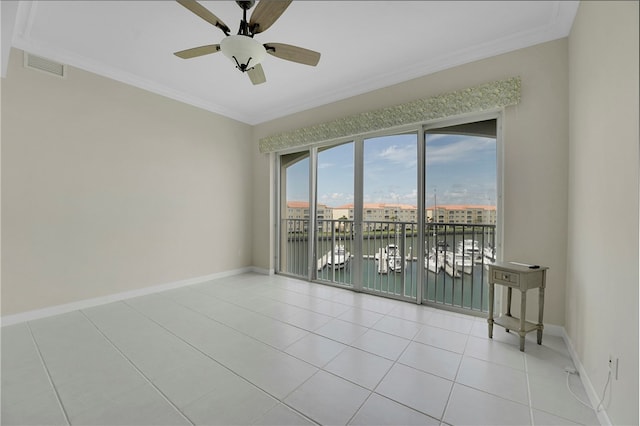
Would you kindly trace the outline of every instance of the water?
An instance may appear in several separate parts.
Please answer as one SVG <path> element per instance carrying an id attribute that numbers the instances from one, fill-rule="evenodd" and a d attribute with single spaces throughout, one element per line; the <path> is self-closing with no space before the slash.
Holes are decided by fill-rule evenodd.
<path id="1" fill-rule="evenodd" d="M 424 255 L 417 250 L 417 234 L 397 235 L 392 231 L 384 234 L 379 234 L 363 239 L 362 278 L 363 288 L 372 293 L 383 295 L 391 295 L 416 301 L 417 294 L 418 268 L 424 268 Z M 479 311 L 488 311 L 488 290 L 486 265 L 474 264 L 472 274 L 461 274 L 455 279 L 442 270 L 436 274 L 425 269 L 422 294 L 425 301 Z M 354 241 L 350 238 L 341 238 L 336 236 L 334 241 L 329 238 L 318 239 L 316 249 L 319 259 L 332 250 L 334 242 L 343 246 L 352 256 L 351 260 L 344 269 L 335 269 L 325 267 L 317 271 L 316 280 L 353 287 L 353 252 Z M 447 233 L 425 236 L 427 251 L 439 244 L 447 245 L 447 250 L 455 251 L 459 243 L 467 239 L 476 240 L 480 248 L 493 245 L 493 228 L 490 232 L 485 234 L 481 232 Z M 379 273 L 374 257 L 379 250 L 390 244 L 395 244 L 403 250 L 404 256 L 413 260 L 408 260 L 402 272 Z M 308 246 L 306 236 L 288 241 L 287 272 L 307 278 Z"/>
<path id="2" fill-rule="evenodd" d="M 476 310 L 488 311 L 488 288 L 486 272 L 487 268 L 480 264 L 473 266 L 473 274 L 461 274 L 459 278 L 453 278 L 442 269 L 438 274 L 425 270 L 423 292 L 423 300 L 453 306 Z M 417 267 L 424 267 L 424 262 L 412 261 L 407 262 L 406 268 L 401 273 L 391 272 L 384 274 L 378 273 L 376 262 L 372 259 L 363 259 L 363 288 L 372 292 L 384 295 L 394 295 L 416 300 L 417 292 Z M 317 276 L 318 280 L 342 284 L 349 287 L 353 287 L 352 260 L 344 269 L 334 270 L 326 267 L 319 271 Z"/>

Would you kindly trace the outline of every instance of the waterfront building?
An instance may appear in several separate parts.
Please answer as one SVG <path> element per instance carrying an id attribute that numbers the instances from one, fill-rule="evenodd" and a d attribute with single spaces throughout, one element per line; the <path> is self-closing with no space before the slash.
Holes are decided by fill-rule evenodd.
<path id="1" fill-rule="evenodd" d="M 427 222 L 450 223 L 485 224 L 496 224 L 496 205 L 438 205 L 426 208 L 426 214 Z"/>
<path id="2" fill-rule="evenodd" d="M 404 222 L 417 223 L 417 207 L 414 205 L 394 203 L 365 203 L 363 206 L 363 219 L 366 223 L 365 230 L 386 230 L 390 227 L 388 222 Z M 351 203 L 336 208 L 335 210 L 348 213 L 344 216 L 353 221 L 354 215 L 354 205 Z"/>
<path id="3" fill-rule="evenodd" d="M 442 205 L 427 207 L 425 217 L 427 222 L 477 224 L 496 224 L 496 205 L 454 204 L 444 204 Z M 366 224 L 366 230 L 386 230 L 394 225 L 388 222 L 417 223 L 417 207 L 414 205 L 394 203 L 365 203 L 363 207 L 363 219 Z M 330 220 L 336 221 L 342 219 L 352 221 L 354 217 L 354 206 L 352 203 L 336 207 L 332 207 L 322 204 L 318 204 L 317 211 L 318 231 L 330 231 Z M 305 201 L 287 201 L 287 219 L 309 219 L 309 203 Z M 289 226 L 291 232 L 293 225 L 292 221 Z"/>
<path id="4" fill-rule="evenodd" d="M 287 208 L 286 219 L 304 219 L 308 220 L 310 215 L 309 202 L 305 201 L 287 201 Z M 330 220 L 333 218 L 332 213 L 332 208 L 322 204 L 317 204 L 316 212 L 316 216 L 319 221 L 318 226 L 318 231 L 330 231 Z M 296 226 L 296 221 L 288 221 L 288 231 L 294 231 Z M 307 230 L 305 222 L 303 231 Z"/>

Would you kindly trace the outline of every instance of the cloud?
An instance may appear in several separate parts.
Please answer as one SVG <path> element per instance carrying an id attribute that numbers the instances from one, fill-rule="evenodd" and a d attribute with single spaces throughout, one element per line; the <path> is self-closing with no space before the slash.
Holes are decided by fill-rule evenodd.
<path id="1" fill-rule="evenodd" d="M 466 182 L 464 183 L 454 183 L 440 191 L 437 192 L 437 200 L 438 204 L 467 204 L 490 205 L 495 205 L 496 199 L 496 192 L 495 183 L 491 182 L 481 183 L 476 183 Z M 430 206 L 434 203 L 433 193 L 427 199 L 427 205 Z"/>
<path id="2" fill-rule="evenodd" d="M 416 154 L 416 150 L 415 145 L 400 146 L 396 145 L 392 145 L 380 152 L 377 156 L 380 159 L 391 162 L 391 163 L 400 164 L 407 166 L 412 166 L 417 163 Z"/>
<path id="3" fill-rule="evenodd" d="M 351 193 L 332 192 L 328 193 L 318 194 L 318 202 L 326 205 L 332 207 L 353 203 L 353 194 Z"/>
<path id="4" fill-rule="evenodd" d="M 480 154 L 495 153 L 496 149 L 496 144 L 495 139 L 485 138 L 473 138 L 465 137 L 462 139 L 450 142 L 438 144 L 432 142 L 430 138 L 427 145 L 427 165 L 444 164 L 455 162 L 462 162 L 473 161 L 477 159 Z"/>

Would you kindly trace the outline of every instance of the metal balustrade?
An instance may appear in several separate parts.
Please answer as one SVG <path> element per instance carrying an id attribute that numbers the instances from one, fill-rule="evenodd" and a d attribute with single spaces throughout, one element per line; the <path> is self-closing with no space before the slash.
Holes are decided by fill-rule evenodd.
<path id="1" fill-rule="evenodd" d="M 467 311 L 488 312 L 488 265 L 495 261 L 496 245 L 495 225 L 478 224 L 430 223 L 426 226 L 425 243 L 426 247 L 425 256 L 425 267 L 426 271 L 423 281 L 423 303 L 429 304 L 442 305 Z"/>
<path id="2" fill-rule="evenodd" d="M 362 255 L 357 257 L 353 221 L 345 220 L 318 220 L 314 232 L 315 236 L 312 247 L 314 255 L 309 257 L 309 219 L 284 219 L 281 224 L 282 240 L 279 272 L 325 283 L 353 288 L 366 292 L 416 302 L 418 295 L 418 286 L 421 285 L 422 303 L 443 306 L 456 310 L 483 312 L 488 311 L 488 264 L 495 260 L 495 225 L 478 224 L 432 223 L 425 224 L 424 249 L 420 250 L 418 243 L 418 224 L 413 222 L 383 221 L 365 221 L 362 225 Z M 355 261 L 360 261 L 360 283 L 355 283 L 354 266 Z"/>

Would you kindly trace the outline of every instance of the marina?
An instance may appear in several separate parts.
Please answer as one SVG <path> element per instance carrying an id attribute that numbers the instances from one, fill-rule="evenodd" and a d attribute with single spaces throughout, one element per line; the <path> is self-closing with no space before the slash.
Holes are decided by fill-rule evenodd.
<path id="1" fill-rule="evenodd" d="M 289 234 L 285 252 L 288 257 L 285 262 L 289 274 L 306 278 L 311 274 L 312 281 L 350 288 L 358 287 L 361 291 L 416 302 L 421 284 L 422 302 L 449 306 L 474 311 L 486 312 L 488 308 L 488 266 L 495 260 L 495 225 L 472 225 L 463 227 L 444 224 L 433 225 L 424 238 L 425 250 L 418 250 L 418 235 L 414 230 L 418 224 L 394 222 L 381 231 L 365 233 L 360 244 L 361 255 L 357 255 L 356 241 L 351 234 L 349 225 L 340 224 L 335 231 L 316 234 L 314 252 L 319 254 L 315 259 L 315 268 L 310 272 L 307 266 L 310 262 L 307 235 L 299 233 Z M 373 229 L 385 227 L 375 223 Z M 358 267 L 360 278 L 355 277 Z"/>

